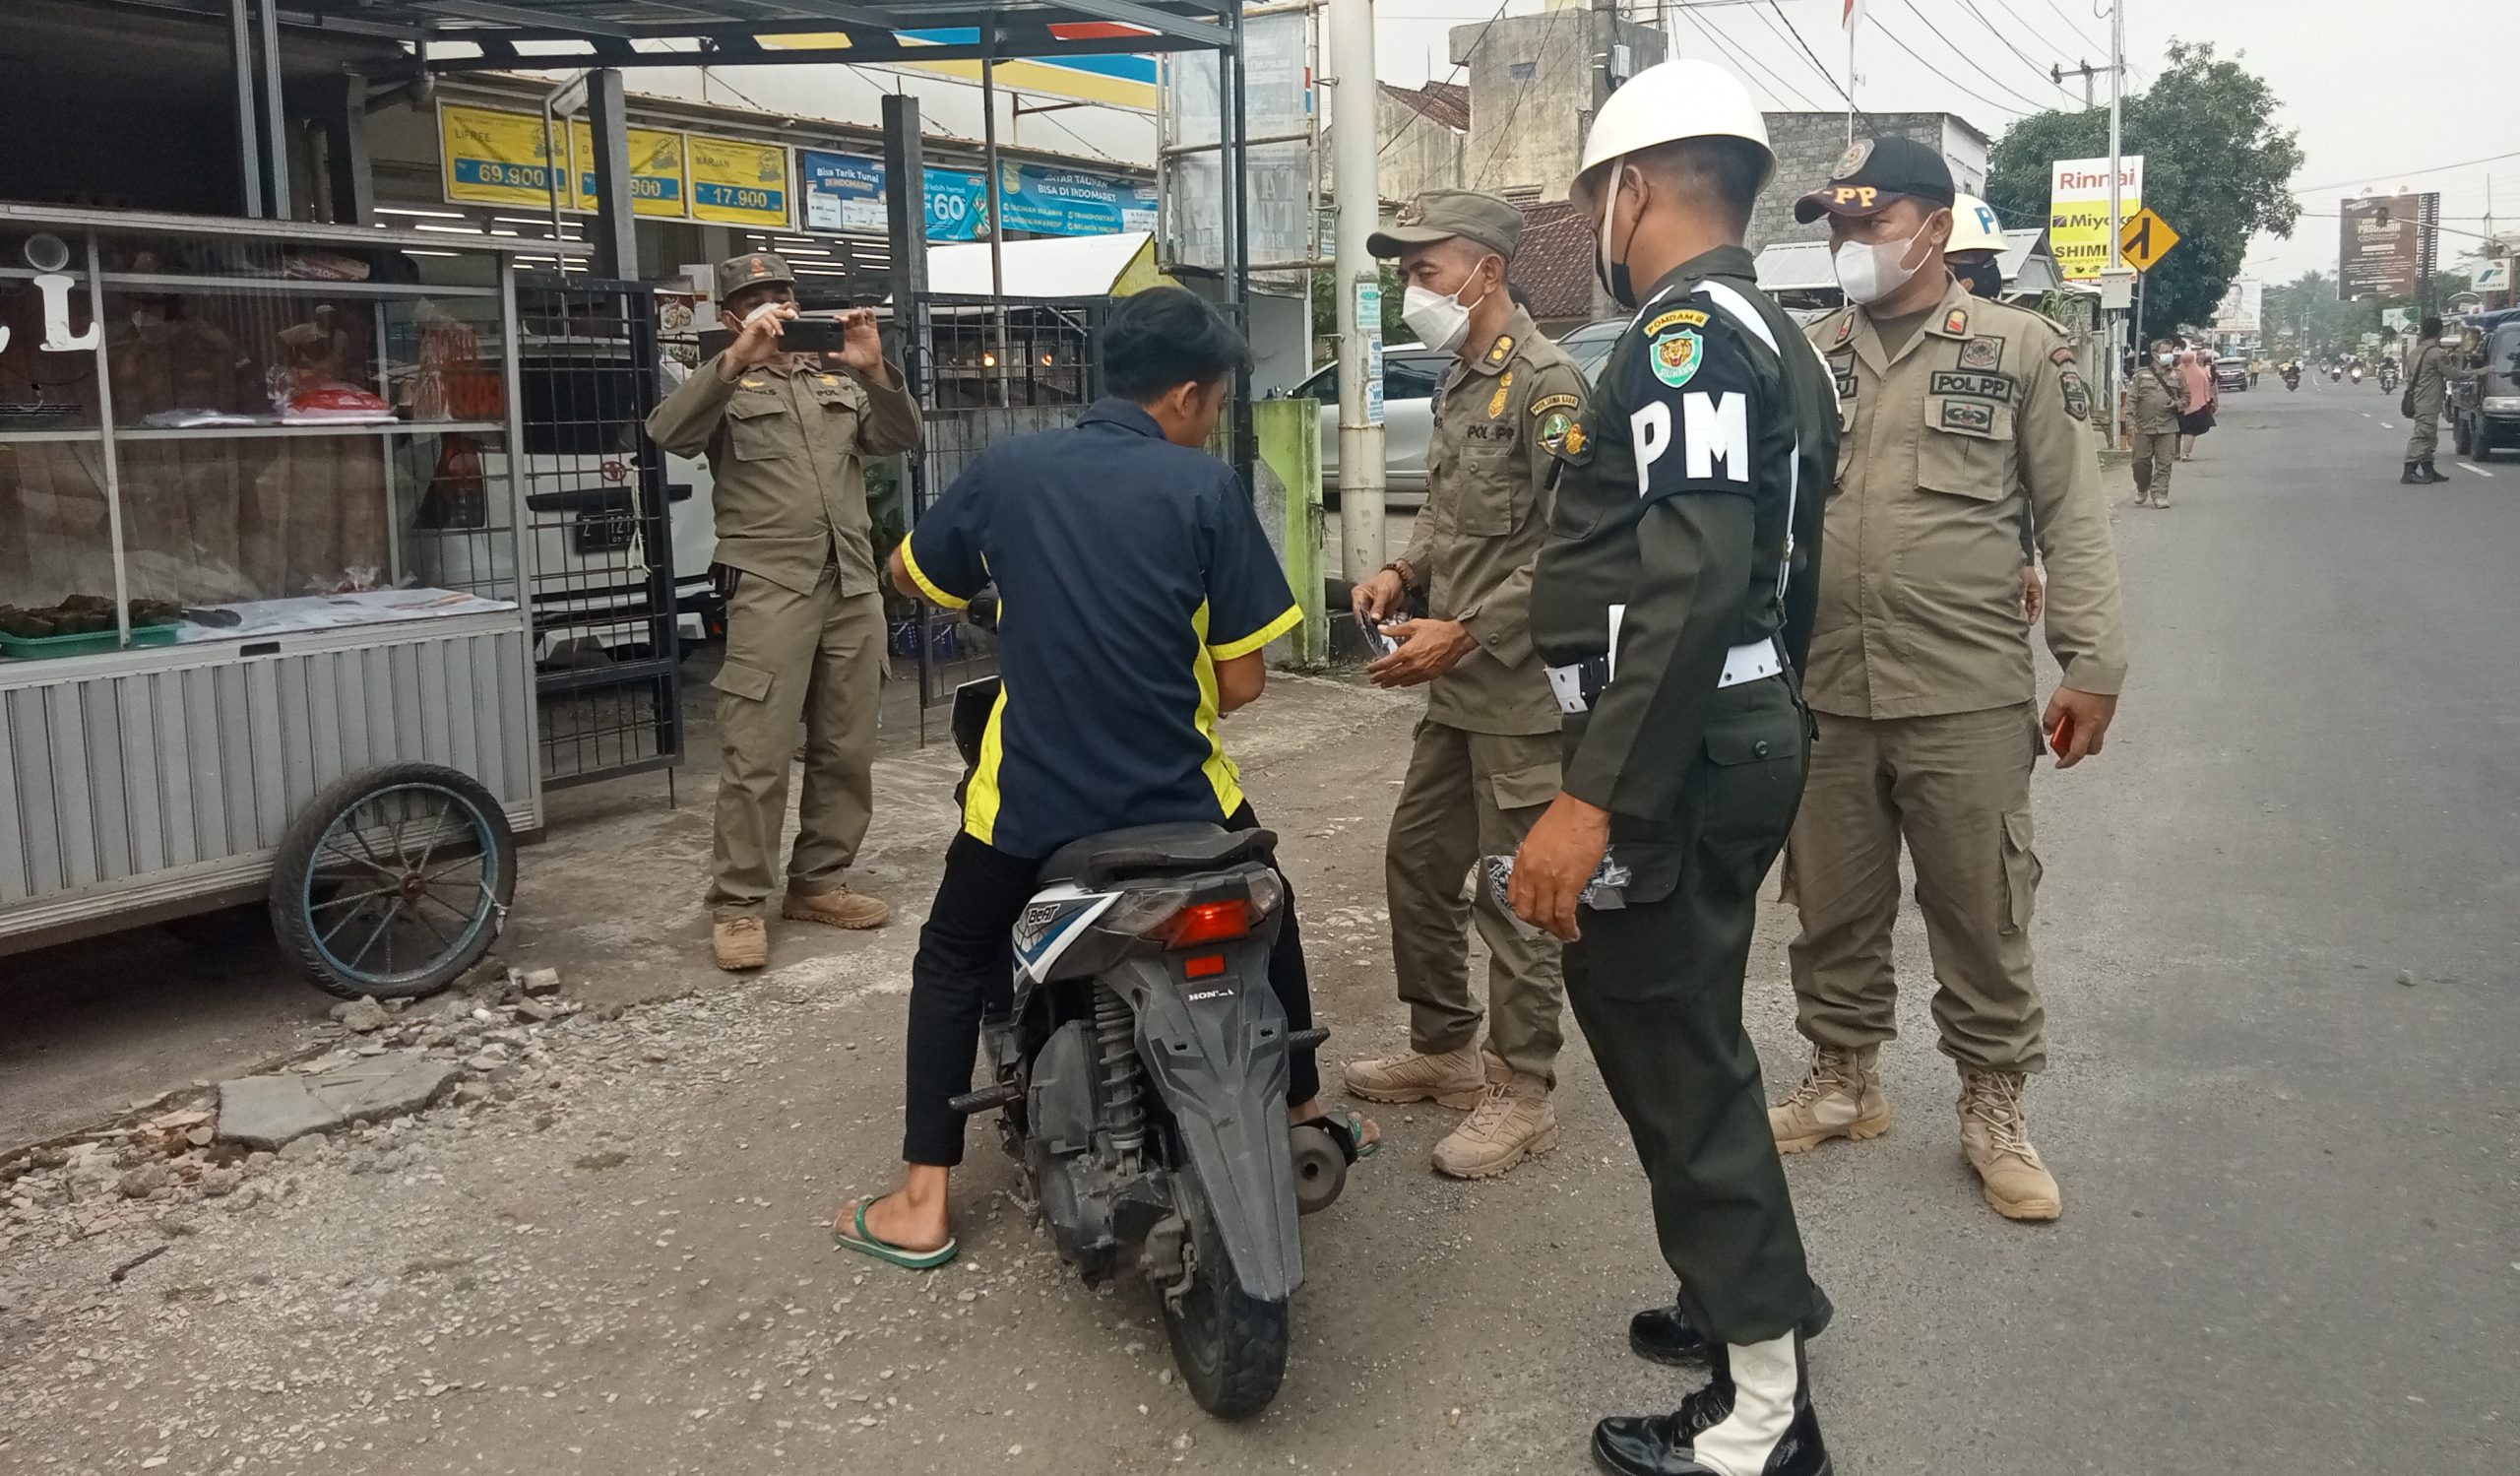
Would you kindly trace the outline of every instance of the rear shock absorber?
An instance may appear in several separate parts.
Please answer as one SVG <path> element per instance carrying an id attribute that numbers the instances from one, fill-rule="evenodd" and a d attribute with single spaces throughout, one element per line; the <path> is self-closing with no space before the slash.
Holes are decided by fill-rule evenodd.
<path id="1" fill-rule="evenodd" d="M 1140 1067 L 1136 1054 L 1133 1011 L 1107 984 L 1095 984 L 1095 1026 L 1098 1045 L 1102 1122 L 1114 1150 L 1123 1155 L 1134 1155 L 1144 1144 L 1144 1128 L 1140 1090 Z"/>

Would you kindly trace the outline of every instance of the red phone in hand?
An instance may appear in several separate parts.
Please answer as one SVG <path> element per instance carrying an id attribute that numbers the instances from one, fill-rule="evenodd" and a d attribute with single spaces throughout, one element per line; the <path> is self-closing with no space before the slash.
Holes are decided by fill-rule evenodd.
<path id="1" fill-rule="evenodd" d="M 2073 732 L 2071 714 L 2060 714 L 2053 730 L 2048 733 L 2048 739 L 2050 750 L 2059 757 L 2066 753 Z"/>

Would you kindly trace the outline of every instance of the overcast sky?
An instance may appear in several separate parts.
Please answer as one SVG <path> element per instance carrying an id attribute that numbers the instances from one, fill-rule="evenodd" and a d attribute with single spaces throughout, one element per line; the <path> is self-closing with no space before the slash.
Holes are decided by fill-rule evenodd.
<path id="1" fill-rule="evenodd" d="M 2124 0 L 2126 44 L 2134 88 L 2150 84 L 2171 38 L 2211 41 L 2267 80 L 2282 102 L 2281 123 L 2298 130 L 2306 160 L 2296 181 L 2305 213 L 2290 239 L 2261 236 L 2246 262 L 2247 275 L 2278 281 L 2336 268 L 2339 198 L 2400 187 L 2441 191 L 2444 227 L 2480 232 L 2490 179 L 2499 231 L 2520 227 L 2520 135 L 2508 126 L 2513 97 L 2509 67 L 2520 54 L 2520 4 L 2484 0 L 2453 5 L 2426 0 Z M 1856 96 L 1867 109 L 1954 111 L 1993 136 L 2033 104 L 2079 105 L 2080 83 L 2069 76 L 2062 94 L 2046 77 L 2050 63 L 2106 65 L 2109 22 L 2092 14 L 2093 0 L 1872 0 L 1859 41 Z M 1696 0 L 1692 14 L 1671 19 L 1678 53 L 1723 62 L 1781 108 L 1843 107 L 1837 94 L 1785 35 L 1778 9 L 1842 83 L 1847 50 L 1835 0 Z M 1377 73 L 1385 80 L 1406 83 L 1448 76 L 1447 32 L 1492 18 L 1493 0 L 1377 0 Z M 2496 69 L 2474 79 L 2461 77 L 2459 57 L 2492 58 Z M 2436 167 L 2499 153 L 2514 156 L 2454 168 Z M 1506 0 L 1515 13 L 1541 10 L 1540 0 Z M 2465 243 L 2445 234 L 2445 268 Z M 1649 0 L 1634 0 L 1628 13 L 1642 18 Z"/>

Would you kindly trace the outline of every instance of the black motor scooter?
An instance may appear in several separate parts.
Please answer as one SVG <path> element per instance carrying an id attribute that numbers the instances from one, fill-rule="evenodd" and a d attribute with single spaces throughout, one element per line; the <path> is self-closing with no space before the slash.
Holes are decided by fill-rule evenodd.
<path id="1" fill-rule="evenodd" d="M 1012 1010 L 983 1022 L 982 1058 L 990 1083 L 954 1101 L 966 1116 L 998 1110 L 1006 1150 L 1022 1165 L 1038 1216 L 1062 1257 L 1094 1284 L 1131 1266 L 1161 1294 L 1166 1330 L 1186 1388 L 1203 1409 L 1227 1419 L 1258 1414 L 1278 1392 L 1289 1353 L 1291 1297 L 1304 1278 L 1297 1218 L 1338 1198 L 1354 1149 L 1320 1125 L 1287 1126 L 1290 1052 L 1319 1046 L 1327 1030 L 1292 1032 L 1268 979 L 1268 957 L 1283 916 L 1284 885 L 1271 864 L 1274 834 L 1195 823 L 1141 826 L 1083 838 L 1052 854 L 1015 930 Z M 1000 684 L 993 677 L 959 689 L 951 726 L 967 765 L 975 765 Z"/>

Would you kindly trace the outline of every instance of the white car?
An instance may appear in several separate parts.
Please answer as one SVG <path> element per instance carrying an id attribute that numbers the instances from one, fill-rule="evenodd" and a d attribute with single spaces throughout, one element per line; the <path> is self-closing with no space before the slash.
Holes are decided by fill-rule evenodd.
<path id="1" fill-rule="evenodd" d="M 1426 486 L 1425 459 L 1431 434 L 1431 400 L 1436 387 L 1456 355 L 1414 343 L 1384 348 L 1385 467 L 1387 506 L 1398 511 L 1414 510 L 1422 501 Z M 1322 474 L 1325 503 L 1335 505 L 1339 488 L 1339 417 L 1338 365 L 1326 364 L 1289 393 L 1291 398 L 1309 398 L 1320 402 Z M 1623 318 L 1580 325 L 1559 340 L 1589 384 L 1628 321 Z"/>

